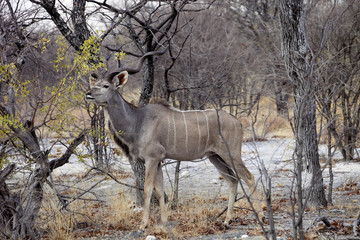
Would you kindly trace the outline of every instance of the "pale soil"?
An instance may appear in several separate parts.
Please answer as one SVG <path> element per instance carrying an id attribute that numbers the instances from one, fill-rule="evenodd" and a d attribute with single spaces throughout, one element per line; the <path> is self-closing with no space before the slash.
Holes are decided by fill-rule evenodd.
<path id="1" fill-rule="evenodd" d="M 309 239 L 358 239 L 349 237 L 352 235 L 352 223 L 360 209 L 360 163 L 347 163 L 335 162 L 334 167 L 334 190 L 333 195 L 334 205 L 318 211 L 314 208 L 308 208 L 304 217 L 304 228 Z M 259 165 L 261 159 L 265 165 L 272 180 L 272 192 L 275 227 L 279 239 L 291 239 L 292 224 L 290 215 L 291 207 L 289 203 L 290 189 L 293 179 L 293 163 L 291 159 L 293 148 L 292 141 L 287 139 L 276 139 L 271 141 L 252 143 L 245 143 L 243 149 L 243 157 L 245 164 L 258 180 L 260 178 Z M 101 223 L 91 224 L 91 217 L 85 227 L 79 227 L 75 232 L 89 232 L 86 239 L 144 239 L 149 234 L 154 235 L 161 239 L 171 238 L 184 239 L 238 239 L 247 234 L 252 239 L 261 239 L 261 230 L 252 213 L 248 211 L 236 210 L 235 215 L 235 220 L 232 224 L 230 229 L 226 230 L 216 227 L 214 232 L 209 231 L 209 234 L 191 237 L 191 234 L 185 232 L 183 236 L 172 235 L 171 230 L 167 236 L 151 229 L 144 233 L 140 234 L 134 230 L 121 231 L 117 230 L 103 230 Z M 83 178 L 88 168 L 73 158 L 70 163 L 60 168 L 53 174 L 53 178 L 59 192 L 67 192 L 70 188 L 85 189 L 94 186 L 90 192 L 81 197 L 105 201 L 100 205 L 100 209 L 105 208 L 122 192 L 128 201 L 133 201 L 134 191 L 117 183 L 109 178 L 91 173 Z M 181 164 L 179 195 L 180 204 L 197 198 L 208 199 L 222 210 L 226 206 L 227 190 L 227 185 L 219 176 L 217 170 L 207 161 L 194 162 L 185 162 Z M 119 180 L 129 184 L 134 184 L 129 165 L 126 160 L 118 157 L 113 167 L 122 172 L 129 172 L 129 175 L 121 175 Z M 167 195 L 171 195 L 175 164 L 171 164 L 164 167 L 165 187 Z M 323 223 L 313 221 L 320 216 L 325 216 L 332 224 L 330 228 L 326 228 Z M 323 173 L 325 185 L 329 183 L 329 174 L 327 168 Z M 224 216 L 210 223 L 219 227 Z M 305 184 L 309 182 L 310 174 L 304 171 Z M 238 207 L 247 206 L 246 200 L 239 200 Z M 172 220 L 170 226 L 179 224 Z M 141 223 L 134 223 L 133 230 Z M 173 213 L 170 209 L 167 214 L 171 215 Z M 321 149 L 321 152 L 326 152 L 326 149 Z M 206 208 L 206 206 L 199 206 L 199 208 Z M 158 213 L 154 213 L 156 219 Z M 264 225 L 267 230 L 268 225 Z"/>

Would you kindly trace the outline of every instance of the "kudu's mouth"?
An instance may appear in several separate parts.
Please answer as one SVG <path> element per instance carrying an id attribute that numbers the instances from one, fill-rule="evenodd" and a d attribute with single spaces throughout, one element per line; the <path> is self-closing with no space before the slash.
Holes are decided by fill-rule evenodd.
<path id="1" fill-rule="evenodd" d="M 90 101 L 95 99 L 91 94 L 91 92 L 87 92 L 89 93 L 86 93 L 85 98 L 85 100 Z"/>

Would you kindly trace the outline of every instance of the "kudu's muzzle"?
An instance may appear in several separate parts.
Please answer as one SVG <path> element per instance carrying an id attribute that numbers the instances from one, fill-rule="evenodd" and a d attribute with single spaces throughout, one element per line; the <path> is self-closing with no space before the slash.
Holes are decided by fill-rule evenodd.
<path id="1" fill-rule="evenodd" d="M 94 100 L 95 99 L 91 94 L 91 92 L 87 92 L 85 96 L 85 100 L 88 101 Z"/>

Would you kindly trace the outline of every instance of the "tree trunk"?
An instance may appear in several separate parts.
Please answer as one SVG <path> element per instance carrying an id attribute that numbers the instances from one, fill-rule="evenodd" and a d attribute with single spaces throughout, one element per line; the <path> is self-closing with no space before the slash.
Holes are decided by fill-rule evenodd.
<path id="1" fill-rule="evenodd" d="M 151 98 L 153 90 L 154 78 L 154 60 L 153 56 L 148 56 L 147 59 L 146 69 L 143 80 L 142 85 L 142 90 L 140 96 L 139 102 L 139 106 L 144 106 L 148 104 Z M 144 188 L 145 178 L 145 162 L 140 159 L 129 159 L 130 163 L 136 179 L 136 186 L 139 188 Z M 152 52 L 152 45 L 151 47 L 153 36 L 151 31 L 147 31 L 147 44 L 146 48 L 147 52 Z M 142 206 L 144 202 L 144 192 L 139 190 L 136 191 L 137 204 Z"/>
<path id="2" fill-rule="evenodd" d="M 275 101 L 276 105 L 277 113 L 278 116 L 282 116 L 287 117 L 289 113 L 288 110 L 288 103 L 289 95 L 287 87 L 288 89 L 288 83 L 284 80 L 276 80 L 275 82 L 274 80 L 275 94 Z"/>
<path id="3" fill-rule="evenodd" d="M 178 161 L 176 163 L 175 173 L 174 186 L 173 192 L 173 196 L 171 204 L 171 209 L 175 210 L 177 208 L 178 202 L 179 183 L 180 173 L 180 167 L 181 163 L 182 162 Z"/>
<path id="4" fill-rule="evenodd" d="M 344 141 L 342 153 L 345 161 L 350 161 L 354 160 L 355 150 L 356 146 L 356 142 L 357 138 L 358 130 L 350 124 L 349 125 L 351 126 L 344 126 Z"/>
<path id="5" fill-rule="evenodd" d="M 315 86 L 315 82 L 312 75 L 314 64 L 311 60 L 312 57 L 310 49 L 306 39 L 305 22 L 305 17 L 303 1 L 293 0 L 279 0 L 280 15 L 280 19 L 282 30 L 282 40 L 283 54 L 289 77 L 293 87 L 295 104 L 294 111 L 296 150 L 295 159 L 297 162 L 297 171 L 298 211 L 298 218 L 297 225 L 293 228 L 297 228 L 300 235 L 300 239 L 304 239 L 302 223 L 302 216 L 304 209 L 302 197 L 301 171 L 305 161 L 308 165 L 308 169 L 312 172 L 312 194 L 311 199 L 318 205 L 328 206 L 327 205 L 323 183 L 322 173 L 320 168 L 316 127 L 316 109 L 314 92 Z"/>
<path id="6" fill-rule="evenodd" d="M 134 172 L 137 190 L 136 188 L 136 205 L 139 206 L 143 206 L 144 202 L 144 191 L 140 189 L 142 189 L 144 188 L 145 178 L 145 165 L 144 161 L 140 159 L 137 159 L 133 160 L 130 156 L 129 161 L 133 172 Z"/>
<path id="7" fill-rule="evenodd" d="M 147 59 L 146 71 L 145 72 L 142 84 L 142 89 L 139 102 L 139 106 L 143 106 L 148 104 L 152 96 L 154 81 L 154 63 L 153 56 L 149 56 Z"/>
<path id="8" fill-rule="evenodd" d="M 147 59 L 146 69 L 143 80 L 142 85 L 142 90 L 140 96 L 139 102 L 139 106 L 143 106 L 148 104 L 151 98 L 153 90 L 154 80 L 154 69 L 155 71 L 154 62 L 154 57 L 150 55 Z M 152 46 L 153 38 L 153 33 L 149 30 L 147 30 L 146 33 L 147 34 L 146 51 L 149 52 L 153 51 L 154 47 Z"/>
<path id="9" fill-rule="evenodd" d="M 15 168 L 15 164 L 9 164 L 6 168 L 0 171 L 0 239 L 9 239 L 12 237 L 16 240 L 16 236 L 13 235 L 12 231 L 14 227 L 12 222 L 18 222 L 20 216 L 22 218 L 22 208 L 18 196 L 11 195 L 9 191 L 5 181 L 8 176 L 12 173 Z M 18 211 L 15 210 L 18 209 Z"/>
<path id="10" fill-rule="evenodd" d="M 6 238 L 17 239 L 38 239 L 38 238 L 35 226 L 35 222 L 42 204 L 44 184 L 47 178 L 53 169 L 67 163 L 74 149 L 81 143 L 84 138 L 84 132 L 71 144 L 69 148 L 63 156 L 57 160 L 49 162 L 47 152 L 41 150 L 38 140 L 33 128 L 32 124 L 23 126 L 19 126 L 10 124 L 8 126 L 21 141 L 29 152 L 33 161 L 35 161 L 35 169 L 32 171 L 29 182 L 26 187 L 24 192 L 21 196 L 15 195 L 11 195 L 4 182 L 6 177 L 9 175 L 14 168 L 14 165 L 9 165 L 9 167 L 0 173 L 0 202 L 7 212 L 1 211 L 0 214 L 0 226 L 5 225 L 4 233 L 2 232 L 3 228 L 1 228 L 0 234 L 6 234 Z M 6 116 L 12 121 L 12 115 L 10 115 L 4 107 L 0 106 L 0 115 Z M 9 216 L 11 216 L 10 221 L 6 221 Z M 22 206 L 23 202 L 26 205 Z"/>
<path id="11" fill-rule="evenodd" d="M 35 221 L 41 206 L 43 197 L 43 186 L 49 174 L 49 164 L 48 157 L 41 150 L 35 135 L 31 129 L 27 129 L 24 127 L 13 126 L 9 126 L 23 143 L 24 145 L 29 151 L 33 159 L 36 163 L 35 168 L 31 175 L 29 183 L 21 200 L 21 202 L 26 202 L 23 212 L 21 210 L 21 217 L 18 216 L 13 220 L 17 222 L 13 227 L 12 230 L 12 238 L 19 239 L 35 239 L 37 238 L 36 234 Z M 10 116 L 6 110 L 2 108 L 0 112 L 2 116 Z M 15 211 L 15 215 L 19 215 L 17 211 Z"/>

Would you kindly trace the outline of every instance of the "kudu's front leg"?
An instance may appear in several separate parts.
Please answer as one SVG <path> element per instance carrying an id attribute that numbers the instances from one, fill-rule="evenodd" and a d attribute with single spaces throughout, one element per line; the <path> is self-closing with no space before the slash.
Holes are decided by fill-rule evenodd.
<path id="1" fill-rule="evenodd" d="M 144 206 L 142 222 L 140 228 L 140 230 L 145 230 L 146 226 L 147 227 L 150 215 L 150 204 L 151 198 L 155 183 L 155 179 L 157 174 L 158 169 L 157 166 L 154 161 L 148 160 L 149 161 L 145 161 L 145 173 L 144 194 Z"/>
<path id="2" fill-rule="evenodd" d="M 155 190 L 159 198 L 159 202 L 161 215 L 161 222 L 163 226 L 166 226 L 167 222 L 167 217 L 165 203 L 165 195 L 163 187 L 163 175 L 161 167 L 161 163 L 159 163 L 157 173 L 155 179 Z"/>
<path id="3" fill-rule="evenodd" d="M 150 215 L 150 205 L 152 193 L 154 188 L 159 197 L 160 208 L 161 214 L 161 221 L 164 226 L 167 222 L 167 217 L 166 213 L 164 196 L 163 183 L 163 177 L 161 167 L 161 161 L 152 161 L 150 160 L 145 163 L 146 171 L 144 189 L 144 193 L 145 197 L 144 202 L 144 211 L 143 216 L 142 223 L 139 230 L 145 230 L 148 224 Z"/>

